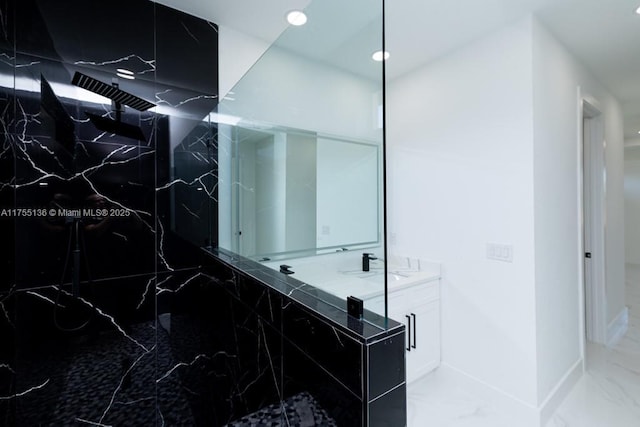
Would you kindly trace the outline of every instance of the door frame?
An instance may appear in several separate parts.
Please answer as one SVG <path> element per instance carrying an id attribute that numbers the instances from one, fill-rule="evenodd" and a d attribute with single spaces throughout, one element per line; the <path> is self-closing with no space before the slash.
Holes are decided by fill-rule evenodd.
<path id="1" fill-rule="evenodd" d="M 607 343 L 607 328 L 606 267 L 606 160 L 605 156 L 606 144 L 604 133 L 604 117 L 596 99 L 579 94 L 579 141 L 580 186 L 579 193 L 579 210 L 581 214 L 580 229 L 580 250 L 579 257 L 581 277 L 580 282 L 580 319 L 582 356 L 585 361 L 587 342 Z M 586 257 L 587 252 L 591 253 L 591 258 Z"/>

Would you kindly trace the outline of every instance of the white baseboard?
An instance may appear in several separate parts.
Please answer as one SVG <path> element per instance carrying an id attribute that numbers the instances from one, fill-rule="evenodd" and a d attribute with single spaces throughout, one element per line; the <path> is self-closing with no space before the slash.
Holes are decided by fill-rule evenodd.
<path id="1" fill-rule="evenodd" d="M 606 343 L 607 347 L 614 347 L 617 343 L 626 333 L 628 329 L 628 307 L 624 307 L 620 312 L 609 324 L 607 328 L 607 332 Z"/>
<path id="2" fill-rule="evenodd" d="M 567 396 L 582 376 L 584 371 L 584 364 L 583 359 L 580 359 L 567 371 L 563 377 L 549 394 L 540 407 L 540 426 L 544 426 Z"/>

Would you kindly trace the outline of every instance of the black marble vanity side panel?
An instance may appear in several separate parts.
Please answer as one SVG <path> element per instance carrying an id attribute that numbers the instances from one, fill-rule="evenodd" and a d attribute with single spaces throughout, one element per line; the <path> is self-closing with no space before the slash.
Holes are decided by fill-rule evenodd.
<path id="1" fill-rule="evenodd" d="M 304 352 L 292 341 L 285 339 L 283 346 L 283 363 L 284 385 L 283 394 L 285 399 L 289 399 L 293 396 L 304 396 L 306 399 L 301 400 L 300 407 L 297 412 L 308 414 L 314 418 L 315 424 L 311 424 L 309 419 L 304 420 L 308 423 L 302 425 L 329 425 L 330 420 L 340 427 L 358 427 L 363 426 L 364 414 L 362 397 L 348 388 L 330 371 L 324 368 L 309 354 Z"/>
<path id="2" fill-rule="evenodd" d="M 299 287 L 307 285 L 292 279 L 278 280 L 278 273 L 269 273 L 265 267 L 225 251 L 219 251 L 220 257 L 213 255 L 203 267 L 203 272 L 231 296 L 253 312 L 266 323 L 273 324 L 274 317 L 269 314 L 269 306 L 261 303 L 268 300 L 263 295 L 280 296 L 282 303 L 281 325 L 282 343 L 282 368 L 284 383 L 281 395 L 286 407 L 293 401 L 305 407 L 310 406 L 318 410 L 318 418 L 328 417 L 339 424 L 347 427 L 368 425 L 370 412 L 389 410 L 395 414 L 400 398 L 406 405 L 406 397 L 394 391 L 404 387 L 405 376 L 404 326 L 392 322 L 388 329 L 372 331 L 375 326 L 349 316 L 343 318 L 336 306 L 328 306 L 308 292 L 298 293 Z M 406 409 L 401 409 L 401 414 L 381 417 L 379 422 L 396 421 L 406 415 Z"/>
<path id="3" fill-rule="evenodd" d="M 406 392 L 407 394 L 406 386 L 404 383 L 378 398 L 369 404 L 368 414 L 367 415 L 368 427 L 407 427 Z"/>
<path id="4" fill-rule="evenodd" d="M 374 400 L 383 394 L 405 382 L 405 332 L 401 332 L 366 346 L 368 369 L 369 374 L 367 379 L 368 387 L 368 397 L 369 401 Z"/>
<path id="5" fill-rule="evenodd" d="M 278 292 L 268 287 L 256 286 L 254 279 L 241 273 L 236 276 L 235 283 L 230 287 L 228 283 L 224 285 L 225 289 L 232 294 L 239 300 L 274 328 L 281 329 L 282 315 L 283 310 L 282 305 L 283 298 Z"/>
<path id="6" fill-rule="evenodd" d="M 337 382 L 357 396 L 363 396 L 362 359 L 363 345 L 300 305 L 292 301 L 283 308 L 283 334 L 290 343 L 322 369 L 331 373 Z"/>
<path id="7" fill-rule="evenodd" d="M 253 278 L 258 283 L 266 284 L 270 288 L 274 289 L 315 313 L 320 317 L 328 320 L 337 328 L 346 334 L 357 340 L 365 340 L 362 342 L 372 342 L 405 329 L 404 326 L 392 319 L 384 320 L 378 314 L 363 321 L 356 321 L 346 313 L 346 300 L 336 297 L 287 275 L 280 273 L 261 264 L 221 248 L 215 248 L 210 250 L 203 250 L 209 257 L 205 267 L 206 270 L 215 269 L 221 274 L 228 274 L 232 271 L 240 272 Z M 366 310 L 364 314 L 374 314 Z"/>

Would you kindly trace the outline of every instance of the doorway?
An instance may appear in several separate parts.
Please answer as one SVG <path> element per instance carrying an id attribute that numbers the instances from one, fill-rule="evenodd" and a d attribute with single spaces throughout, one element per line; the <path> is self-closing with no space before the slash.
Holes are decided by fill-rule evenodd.
<path id="1" fill-rule="evenodd" d="M 586 349 L 587 343 L 607 344 L 606 316 L 605 267 L 606 263 L 605 236 L 606 213 L 605 209 L 606 185 L 605 148 L 603 116 L 598 108 L 593 103 L 582 100 L 582 171 L 583 254 L 583 316 L 583 356 L 586 356 Z"/>

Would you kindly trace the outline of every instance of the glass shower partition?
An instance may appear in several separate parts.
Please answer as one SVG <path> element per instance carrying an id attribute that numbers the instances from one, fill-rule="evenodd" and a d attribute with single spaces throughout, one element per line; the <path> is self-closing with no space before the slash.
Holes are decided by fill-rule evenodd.
<path id="1" fill-rule="evenodd" d="M 243 76 L 228 93 L 222 94 L 217 112 L 211 114 L 211 121 L 217 124 L 218 160 L 218 229 L 219 247 L 259 262 L 312 286 L 316 295 L 332 294 L 334 301 L 344 309 L 348 295 L 364 301 L 364 307 L 384 314 L 385 269 L 384 178 L 383 62 L 378 56 L 383 49 L 383 2 L 324 0 L 310 3 L 304 10 L 307 20 L 304 25 L 290 25 Z"/>

